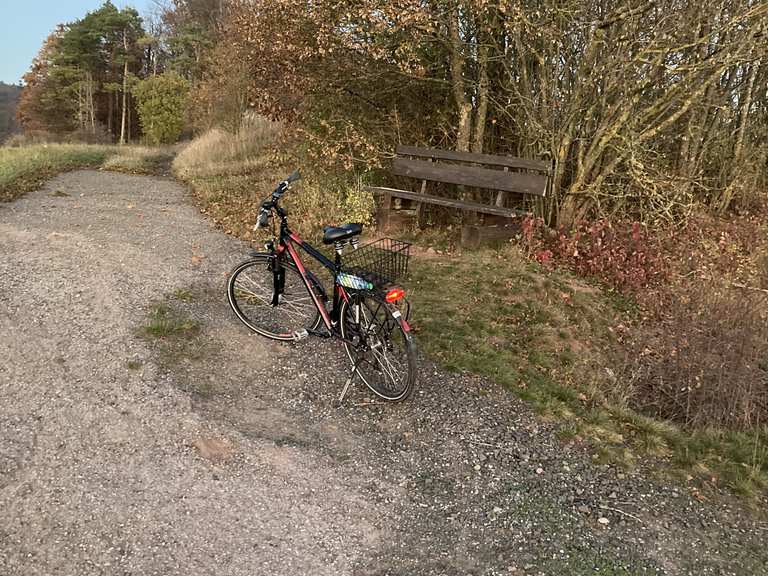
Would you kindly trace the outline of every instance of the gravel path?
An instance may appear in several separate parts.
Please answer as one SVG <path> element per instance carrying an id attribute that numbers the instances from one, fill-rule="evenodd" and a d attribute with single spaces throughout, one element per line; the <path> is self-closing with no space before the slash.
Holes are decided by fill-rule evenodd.
<path id="1" fill-rule="evenodd" d="M 445 374 L 425 362 L 418 391 L 405 405 L 368 404 L 365 389 L 355 389 L 344 408 L 331 407 L 347 367 L 336 342 L 306 341 L 297 346 L 275 344 L 248 333 L 228 310 L 223 288 L 228 269 L 248 254 L 248 247 L 214 229 L 191 204 L 184 189 L 169 180 L 86 171 L 60 176 L 38 191 L 0 209 L 0 575 L 75 574 L 241 575 L 636 574 L 768 574 L 767 526 L 727 497 L 701 503 L 680 487 L 594 463 L 580 446 L 560 443 L 552 426 L 537 419 L 527 406 L 493 384 L 474 376 Z M 155 340 L 140 335 L 153 305 L 161 302 L 175 313 L 196 320 L 202 329 L 188 338 Z"/>

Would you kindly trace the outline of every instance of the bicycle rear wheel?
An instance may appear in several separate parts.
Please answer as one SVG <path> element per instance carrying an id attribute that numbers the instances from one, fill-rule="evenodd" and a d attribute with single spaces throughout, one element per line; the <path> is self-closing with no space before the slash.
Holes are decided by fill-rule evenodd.
<path id="1" fill-rule="evenodd" d="M 321 322 L 321 316 L 299 272 L 291 262 L 283 261 L 282 265 L 285 271 L 283 289 L 277 304 L 273 306 L 275 287 L 274 273 L 275 257 L 270 254 L 258 254 L 252 259 L 238 265 L 230 274 L 227 291 L 229 303 L 237 316 L 248 328 L 265 337 L 277 340 L 294 340 L 302 330 L 316 330 Z M 325 300 L 324 292 L 318 281 L 310 276 L 309 280 L 318 300 L 323 304 Z"/>
<path id="2" fill-rule="evenodd" d="M 340 308 L 341 326 L 341 334 L 344 339 L 344 346 L 350 361 L 357 366 L 357 372 L 368 388 L 381 398 L 391 401 L 398 401 L 406 399 L 413 389 L 416 378 L 416 353 L 413 339 L 402 323 L 396 309 L 381 298 L 370 295 L 355 295 L 349 302 L 345 300 Z"/>

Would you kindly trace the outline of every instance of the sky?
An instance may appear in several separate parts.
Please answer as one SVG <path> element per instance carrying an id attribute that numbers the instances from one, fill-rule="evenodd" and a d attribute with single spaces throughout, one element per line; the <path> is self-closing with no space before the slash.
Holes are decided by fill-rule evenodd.
<path id="1" fill-rule="evenodd" d="M 18 83 L 23 75 L 29 68 L 32 60 L 39 50 L 46 37 L 61 23 L 70 22 L 82 17 L 88 12 L 97 9 L 103 4 L 103 0 L 0 0 L 0 80 L 9 83 Z M 119 9 L 128 6 L 134 6 L 141 14 L 148 13 L 154 4 L 153 0 L 112 0 Z"/>

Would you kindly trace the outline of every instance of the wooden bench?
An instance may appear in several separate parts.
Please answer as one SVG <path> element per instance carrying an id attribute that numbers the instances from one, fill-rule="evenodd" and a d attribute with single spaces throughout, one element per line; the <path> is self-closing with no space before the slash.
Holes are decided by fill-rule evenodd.
<path id="1" fill-rule="evenodd" d="M 421 186 L 419 192 L 385 187 L 365 187 L 381 198 L 378 222 L 384 228 L 390 228 L 395 210 L 394 199 L 399 198 L 415 206 L 415 214 L 419 227 L 425 226 L 425 204 L 452 208 L 467 212 L 488 215 L 504 222 L 528 212 L 507 206 L 512 203 L 509 194 L 542 196 L 546 194 L 551 167 L 549 162 L 511 157 L 440 150 L 398 145 L 391 171 L 393 175 L 421 180 Z M 428 182 L 450 184 L 465 188 L 477 188 L 495 191 L 492 204 L 431 194 L 427 193 Z M 506 224 L 491 226 L 465 225 L 462 231 L 462 244 L 480 244 L 485 237 L 510 237 L 513 233 Z"/>

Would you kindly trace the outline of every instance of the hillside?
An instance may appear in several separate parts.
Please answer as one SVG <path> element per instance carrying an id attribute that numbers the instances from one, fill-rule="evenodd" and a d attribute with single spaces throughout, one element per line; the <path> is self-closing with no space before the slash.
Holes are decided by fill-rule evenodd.
<path id="1" fill-rule="evenodd" d="M 21 87 L 0 82 L 0 142 L 3 142 L 8 136 L 16 131 L 17 127 L 15 115 L 16 107 L 21 91 Z"/>

